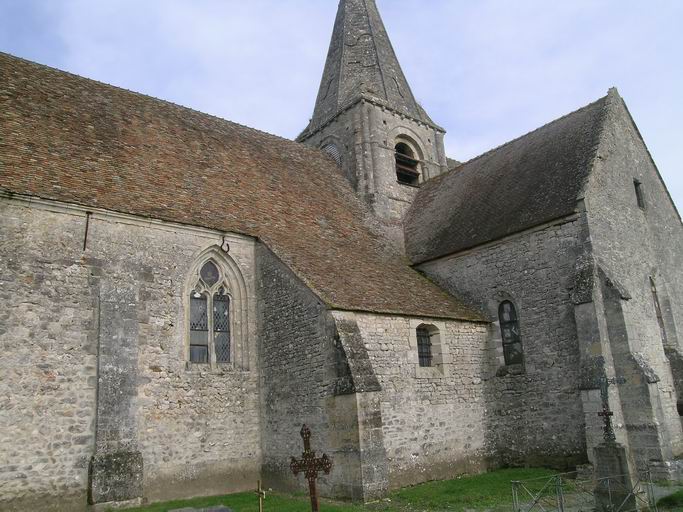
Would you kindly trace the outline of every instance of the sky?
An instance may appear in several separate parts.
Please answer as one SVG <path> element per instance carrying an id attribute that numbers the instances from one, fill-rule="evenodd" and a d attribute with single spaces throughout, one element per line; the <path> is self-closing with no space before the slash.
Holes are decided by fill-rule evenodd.
<path id="1" fill-rule="evenodd" d="M 631 111 L 680 212 L 683 205 L 683 0 L 377 0 L 392 42 L 415 95 L 435 121 L 447 130 L 446 147 L 450 157 L 463 161 L 517 137 L 601 97 L 615 85 Z M 337 0 L 0 0 L 0 51 L 173 102 L 291 139 L 303 129 L 312 113 L 337 8 Z"/>

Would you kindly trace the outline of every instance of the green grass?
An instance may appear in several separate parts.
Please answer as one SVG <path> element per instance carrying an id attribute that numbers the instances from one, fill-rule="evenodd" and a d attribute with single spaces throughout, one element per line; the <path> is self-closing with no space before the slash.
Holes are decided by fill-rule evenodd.
<path id="1" fill-rule="evenodd" d="M 683 509 L 683 490 L 682 490 L 661 499 L 657 502 L 657 506 L 662 508 L 664 510 L 679 511 Z"/>
<path id="2" fill-rule="evenodd" d="M 236 494 L 174 501 L 154 504 L 139 508 L 126 509 L 126 512 L 166 512 L 170 510 L 187 507 L 199 508 L 219 505 L 223 505 L 231 508 L 236 512 L 258 512 L 258 502 L 256 496 L 251 492 Z M 308 498 L 272 493 L 268 493 L 264 506 L 265 511 L 282 512 L 302 512 L 310 509 Z M 341 504 L 332 504 L 324 501 L 321 505 L 321 512 L 362 512 L 364 508 Z"/>
<path id="3" fill-rule="evenodd" d="M 549 470 L 535 469 L 504 469 L 480 475 L 439 482 L 432 482 L 400 490 L 391 496 L 392 501 L 396 501 L 400 504 L 408 506 L 415 510 L 446 511 L 461 511 L 467 509 L 483 509 L 496 507 L 511 503 L 511 480 L 524 480 L 551 476 L 557 473 Z"/>
<path id="4" fill-rule="evenodd" d="M 321 512 L 461 512 L 465 510 L 483 510 L 505 506 L 511 504 L 511 481 L 547 477 L 556 474 L 552 471 L 543 469 L 504 469 L 481 475 L 463 477 L 452 480 L 439 482 L 431 482 L 407 488 L 391 493 L 387 500 L 363 506 L 323 500 L 321 502 Z M 149 505 L 141 508 L 130 509 L 126 512 L 166 512 L 173 509 L 187 507 L 198 508 L 219 505 L 224 505 L 238 512 L 258 512 L 258 500 L 252 492 L 224 496 L 200 498 Z M 269 493 L 265 502 L 265 511 L 270 512 L 303 512 L 310 510 L 308 497 Z"/>

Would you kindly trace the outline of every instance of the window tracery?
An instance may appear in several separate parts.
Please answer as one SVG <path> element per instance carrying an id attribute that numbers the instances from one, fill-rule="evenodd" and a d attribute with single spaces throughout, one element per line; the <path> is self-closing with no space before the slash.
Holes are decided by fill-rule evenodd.
<path id="1" fill-rule="evenodd" d="M 208 259 L 201 267 L 198 279 L 190 296 L 190 344 L 189 359 L 191 363 L 207 364 L 213 361 L 222 364 L 231 362 L 230 315 L 230 297 L 227 292 L 228 286 L 217 264 Z"/>
<path id="2" fill-rule="evenodd" d="M 203 252 L 190 270 L 186 283 L 187 360 L 192 364 L 231 366 L 246 370 L 249 366 L 249 348 L 247 340 L 248 321 L 247 288 L 240 271 L 233 259 L 218 247 L 211 247 Z"/>

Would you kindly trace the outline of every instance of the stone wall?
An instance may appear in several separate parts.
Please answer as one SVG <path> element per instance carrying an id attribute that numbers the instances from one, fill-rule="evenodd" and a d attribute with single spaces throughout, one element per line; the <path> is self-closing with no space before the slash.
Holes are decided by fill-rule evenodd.
<path id="1" fill-rule="evenodd" d="M 7 403 L 0 415 L 2 427 L 0 451 L 8 462 L 0 467 L 1 508 L 25 510 L 31 497 L 40 503 L 31 510 L 79 510 L 85 507 L 89 464 L 94 453 L 139 452 L 144 463 L 143 496 L 149 500 L 251 489 L 260 471 L 260 444 L 258 376 L 254 349 L 250 368 L 191 366 L 187 364 L 185 315 L 188 273 L 198 255 L 209 247 L 223 245 L 224 239 L 219 233 L 98 212 L 88 216 L 80 209 L 36 201 L 32 204 L 2 199 L 2 244 L 4 313 L 0 334 L 4 346 L 2 384 Z M 254 241 L 245 237 L 229 236 L 230 256 L 243 273 L 249 310 L 244 343 L 255 345 Z M 101 404 L 107 407 L 96 408 L 98 380 Z"/>
<path id="2" fill-rule="evenodd" d="M 585 462 L 586 452 L 583 411 L 579 388 L 580 355 L 570 293 L 575 284 L 575 266 L 577 258 L 586 250 L 587 238 L 584 216 L 577 215 L 455 255 L 421 265 L 420 269 L 450 292 L 486 312 L 492 321 L 486 356 L 482 358 L 481 378 L 485 381 L 485 399 L 488 403 L 484 426 L 495 462 L 502 465 L 541 464 L 564 468 Z M 517 309 L 524 352 L 524 365 L 505 366 L 498 314 L 499 303 L 510 300 Z"/>
<path id="3" fill-rule="evenodd" d="M 475 323 L 347 313 L 346 318 L 352 318 L 357 324 L 375 375 L 381 387 L 379 395 L 383 437 L 388 466 L 389 486 L 395 488 L 435 479 L 444 479 L 459 474 L 484 470 L 487 466 L 487 447 L 483 426 L 486 408 L 484 383 L 486 330 L 485 325 Z M 415 329 L 422 324 L 434 326 L 439 330 L 438 341 L 432 336 L 434 367 L 419 367 Z"/>
<path id="4" fill-rule="evenodd" d="M 89 268 L 82 260 L 83 217 L 67 215 L 56 215 L 26 208 L 5 200 L 0 200 L 0 294 L 3 304 L 0 314 L 0 344 L 2 351 L 0 364 L 0 510 L 81 510 L 86 502 L 89 460 L 93 452 L 97 373 L 97 332 L 94 313 L 97 303 L 96 287 Z"/>
<path id="5" fill-rule="evenodd" d="M 260 349 L 261 353 L 263 412 L 263 477 L 267 485 L 281 489 L 308 489 L 304 475 L 293 476 L 289 466 L 291 456 L 299 458 L 303 450 L 302 440 L 299 434 L 304 423 L 314 433 L 310 444 L 320 457 L 324 451 L 333 460 L 334 466 L 330 476 L 320 475 L 319 488 L 323 495 L 366 501 L 383 490 L 381 475 L 364 475 L 362 467 L 363 454 L 359 423 L 369 423 L 363 412 L 371 397 L 358 395 L 345 350 L 341 346 L 334 317 L 311 291 L 264 245 L 258 247 L 258 281 Z"/>
<path id="6" fill-rule="evenodd" d="M 630 381 L 619 387 L 624 410 L 626 427 L 632 448 L 636 450 L 640 466 L 646 466 L 649 460 L 659 460 L 680 454 L 683 450 L 680 423 L 676 406 L 677 395 L 672 367 L 677 368 L 681 352 L 680 330 L 683 325 L 683 226 L 648 152 L 621 99 L 612 93 L 595 166 L 585 193 L 585 202 L 596 263 L 604 270 L 606 277 L 622 290 L 621 304 L 623 332 L 620 340 L 610 339 L 613 351 L 626 350 L 629 355 L 620 362 L 615 359 L 616 370 Z M 650 279 L 654 280 L 661 305 L 664 327 L 664 337 L 657 320 Z M 635 188 L 635 181 L 640 183 L 645 203 L 643 209 L 639 206 Z M 624 345 L 620 349 L 614 345 L 618 340 Z"/>

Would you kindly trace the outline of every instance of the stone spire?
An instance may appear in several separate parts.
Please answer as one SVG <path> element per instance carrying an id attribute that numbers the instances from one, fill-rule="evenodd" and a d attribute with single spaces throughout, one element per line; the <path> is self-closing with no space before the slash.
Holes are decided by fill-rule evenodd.
<path id="1" fill-rule="evenodd" d="M 388 36 L 374 0 L 341 0 L 339 6 L 327 59 L 312 119 L 309 125 L 299 138 L 304 139 L 339 113 L 363 98 L 421 122 L 430 125 L 435 125 L 415 99 L 402 70 Z"/>

